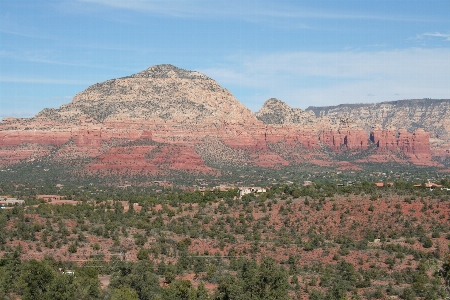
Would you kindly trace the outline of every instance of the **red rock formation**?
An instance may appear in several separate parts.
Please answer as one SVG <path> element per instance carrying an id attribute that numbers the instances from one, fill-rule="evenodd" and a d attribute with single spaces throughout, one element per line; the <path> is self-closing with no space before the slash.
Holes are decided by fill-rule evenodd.
<path id="1" fill-rule="evenodd" d="M 435 166 L 440 164 L 430 160 L 432 159 L 430 146 L 429 139 L 429 133 L 424 131 L 423 129 L 419 128 L 415 132 L 411 134 L 407 134 L 403 132 L 404 137 L 401 141 L 402 143 L 400 148 L 409 158 L 412 163 L 419 165 L 426 165 Z M 403 133 L 401 131 L 399 139 Z"/>
<path id="2" fill-rule="evenodd" d="M 180 126 L 179 124 L 148 122 L 133 122 L 129 121 L 97 123 L 84 123 L 78 126 L 63 125 L 56 123 L 52 126 L 41 121 L 32 123 L 28 121 L 21 123 L 17 119 L 13 130 L 8 130 L 10 122 L 0 122 L 0 165 L 4 166 L 35 159 L 51 153 L 57 159 L 73 159 L 83 157 L 102 157 L 99 161 L 92 163 L 88 168 L 92 170 L 136 170 L 141 170 L 145 173 L 154 173 L 166 169 L 190 170 L 194 172 L 212 172 L 195 152 L 196 145 L 207 136 L 214 136 L 228 147 L 251 154 L 249 164 L 271 167 L 281 166 L 293 163 L 317 163 L 322 165 L 324 161 L 331 161 L 329 157 L 308 156 L 319 148 L 319 135 L 315 130 L 296 125 L 276 124 L 272 125 L 256 124 L 251 125 L 237 124 L 226 124 L 222 126 L 203 124 Z M 405 130 L 372 130 L 371 140 L 377 144 L 379 153 L 390 151 L 395 152 L 400 151 L 406 155 L 411 163 L 432 165 L 429 138 L 429 133 L 419 128 L 415 133 L 409 133 Z M 320 142 L 335 151 L 347 150 L 357 152 L 368 148 L 367 135 L 363 130 L 342 128 L 338 130 L 325 130 L 320 133 Z M 139 154 L 141 150 L 135 149 L 136 153 L 120 155 L 114 149 L 122 144 L 140 139 L 177 146 L 185 150 L 169 151 L 160 159 L 154 161 L 144 160 Z M 373 156 L 365 161 L 405 161 L 393 157 L 385 158 Z M 108 163 L 108 157 L 116 159 L 118 164 Z M 130 158 L 134 163 L 129 162 Z"/>
<path id="3" fill-rule="evenodd" d="M 431 158 L 430 141 L 430 134 L 429 132 L 425 132 L 422 128 L 418 128 L 413 134 L 412 143 L 412 150 L 414 154 L 429 157 Z"/>
<path id="4" fill-rule="evenodd" d="M 424 157 L 431 158 L 431 153 L 429 139 L 430 134 L 419 127 L 414 133 L 409 133 L 404 129 L 400 129 L 398 132 L 393 130 L 375 130 L 371 132 L 371 138 L 372 142 L 376 143 L 379 151 L 384 151 L 388 150 L 392 151 L 396 151 L 400 150 L 407 155 L 418 155 Z"/>
<path id="5" fill-rule="evenodd" d="M 294 125 L 266 125 L 264 133 L 264 139 L 266 143 L 274 144 L 276 143 L 283 142 L 288 145 L 293 146 L 299 143 L 304 147 L 308 149 L 312 149 L 319 148 L 318 141 L 318 135 L 314 130 L 309 131 Z"/>
<path id="6" fill-rule="evenodd" d="M 397 148 L 406 154 L 411 154 L 413 153 L 412 146 L 412 134 L 409 133 L 405 130 L 407 129 L 400 129 L 398 133 L 397 142 Z"/>
<path id="7" fill-rule="evenodd" d="M 164 173 L 168 170 L 180 170 L 197 173 L 217 173 L 214 169 L 206 166 L 203 161 L 191 148 L 180 146 L 166 146 L 159 148 L 155 146 L 131 146 L 129 147 L 116 147 L 98 157 L 96 161 L 88 166 L 88 170 L 93 171 L 100 171 L 105 174 L 111 172 L 138 174 L 151 174 Z"/>
<path id="8" fill-rule="evenodd" d="M 75 132 L 72 136 L 77 146 L 86 146 L 97 147 L 101 146 L 102 140 L 102 132 L 101 130 L 89 129 L 84 129 L 86 130 L 82 130 Z"/>
<path id="9" fill-rule="evenodd" d="M 321 143 L 326 145 L 332 149 L 337 152 L 344 150 L 359 151 L 366 150 L 368 146 L 368 142 L 367 135 L 365 131 L 357 129 L 353 130 L 349 129 L 341 129 L 336 131 L 334 130 L 326 130 L 322 131 L 320 139 Z"/>
<path id="10" fill-rule="evenodd" d="M 333 130 L 326 130 L 322 131 L 320 139 L 321 143 L 327 146 L 333 150 L 340 153 L 341 149 L 340 148 L 344 141 L 339 132 L 337 132 Z"/>
<path id="11" fill-rule="evenodd" d="M 151 140 L 152 138 L 152 131 L 147 130 L 143 130 L 140 137 L 142 139 L 147 139 Z"/>
<path id="12" fill-rule="evenodd" d="M 419 127 L 414 133 L 408 133 L 406 129 L 394 130 L 375 130 L 371 132 L 371 140 L 376 143 L 380 152 L 391 151 L 395 152 L 400 151 L 404 153 L 409 159 L 409 161 L 415 164 L 420 165 L 441 166 L 437 163 L 430 160 L 432 158 L 429 139 L 430 134 Z"/>
<path id="13" fill-rule="evenodd" d="M 346 147 L 347 150 L 353 150 L 360 151 L 367 150 L 368 146 L 368 137 L 365 131 L 363 130 L 357 129 L 353 129 L 355 130 L 348 130 L 345 132 L 344 143 Z"/>
<path id="14" fill-rule="evenodd" d="M 51 131 L 51 130 L 46 131 L 40 130 L 13 130 L 7 131 L 0 132 L 0 146 L 16 146 L 27 143 L 33 144 L 48 145 L 58 146 L 64 144 L 69 140 L 71 136 L 70 132 Z"/>
<path id="15" fill-rule="evenodd" d="M 269 153 L 262 154 L 252 155 L 255 164 L 263 167 L 276 168 L 282 166 L 286 166 L 290 165 L 290 163 L 278 155 L 274 153 L 269 152 Z"/>
<path id="16" fill-rule="evenodd" d="M 395 130 L 386 130 L 376 129 L 371 132 L 370 137 L 371 141 L 376 144 L 379 150 L 387 150 L 396 151 L 397 149 L 397 131 Z"/>
<path id="17" fill-rule="evenodd" d="M 348 163 L 338 164 L 327 151 L 321 151 L 321 145 L 325 145 L 334 151 L 362 151 L 368 149 L 368 138 L 365 131 L 349 127 L 360 125 L 343 118 L 339 123 L 327 118 L 316 117 L 313 113 L 291 108 L 275 98 L 268 101 L 260 112 L 258 119 L 228 91 L 206 76 L 197 72 L 184 70 L 169 65 L 153 66 L 138 74 L 93 85 L 76 96 L 71 103 L 62 106 L 58 109 L 45 109 L 31 119 L 6 118 L 0 124 L 0 166 L 9 165 L 24 161 L 31 161 L 45 156 L 58 161 L 68 161 L 72 159 L 89 158 L 91 162 L 86 168 L 92 171 L 109 172 L 159 173 L 168 170 L 178 170 L 213 173 L 218 171 L 206 166 L 203 160 L 219 165 L 238 165 L 245 164 L 272 167 L 308 163 L 352 169 L 359 168 Z M 415 164 L 431 164 L 429 133 L 420 129 L 413 133 L 393 130 L 374 130 L 369 138 L 378 146 L 378 159 L 384 156 L 390 161 L 404 161 L 407 157 Z M 401 151 L 406 155 L 396 155 Z"/>
<path id="18" fill-rule="evenodd" d="M 295 138 L 297 142 L 301 143 L 303 146 L 309 149 L 312 149 L 319 148 L 318 137 L 317 133 L 314 132 L 302 131 L 297 132 L 297 133 Z"/>

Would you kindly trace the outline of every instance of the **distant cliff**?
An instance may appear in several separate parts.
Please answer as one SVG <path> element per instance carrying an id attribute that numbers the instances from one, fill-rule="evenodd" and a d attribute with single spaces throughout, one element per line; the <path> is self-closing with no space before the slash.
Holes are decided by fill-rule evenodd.
<path id="1" fill-rule="evenodd" d="M 220 174 L 225 168 L 248 167 L 280 168 L 291 165 L 317 165 L 340 169 L 361 170 L 365 163 L 380 163 L 391 162 L 441 167 L 448 161 L 450 122 L 449 100 L 429 100 L 399 101 L 374 104 L 342 105 L 334 107 L 311 107 L 305 110 L 290 107 L 280 100 L 273 98 L 266 101 L 260 111 L 254 114 L 229 92 L 212 79 L 198 72 L 181 69 L 171 65 L 157 65 L 130 76 L 110 80 L 92 85 L 75 96 L 72 102 L 55 109 L 45 109 L 32 118 L 8 118 L 0 122 L 0 167 L 44 161 L 51 165 L 55 162 L 67 169 L 69 176 L 76 174 L 133 176 L 138 175 L 164 176 L 173 171 L 178 172 Z"/>
<path id="2" fill-rule="evenodd" d="M 418 99 L 416 100 L 403 100 L 370 104 L 342 104 L 337 106 L 319 107 L 310 106 L 305 111 L 313 112 L 317 118 L 327 117 L 332 125 L 338 124 L 343 117 L 348 118 L 352 123 L 368 132 L 375 128 L 384 129 L 398 129 L 405 128 L 409 133 L 421 128 L 430 133 L 430 140 L 432 147 L 437 149 L 446 147 L 450 142 L 450 99 L 435 100 L 429 99 Z"/>

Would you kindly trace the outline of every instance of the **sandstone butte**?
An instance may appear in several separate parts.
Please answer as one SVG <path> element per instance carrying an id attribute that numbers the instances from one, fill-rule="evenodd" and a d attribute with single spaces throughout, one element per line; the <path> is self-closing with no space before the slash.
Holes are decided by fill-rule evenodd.
<path id="1" fill-rule="evenodd" d="M 0 124 L 0 166 L 4 167 L 18 163 L 37 160 L 43 157 L 62 162 L 80 158 L 92 158 L 85 168 L 88 172 L 109 174 L 126 171 L 130 174 L 160 174 L 172 169 L 198 173 L 217 173 L 221 171 L 208 166 L 208 163 L 227 165 L 249 164 L 272 168 L 295 164 L 310 163 L 350 169 L 360 169 L 352 163 L 335 161 L 323 149 L 336 152 L 356 153 L 376 148 L 357 162 L 384 162 L 400 153 L 408 159 L 393 159 L 398 162 L 441 166 L 432 159 L 429 133 L 420 128 L 411 133 L 401 129 L 381 128 L 369 132 L 343 116 L 337 123 L 336 118 L 317 117 L 313 112 L 292 108 L 278 99 L 269 99 L 258 113 L 254 114 L 218 83 L 199 72 L 184 70 L 171 65 L 156 65 L 136 74 L 95 84 L 75 96 L 72 102 L 55 109 L 45 109 L 32 118 L 5 118 Z"/>

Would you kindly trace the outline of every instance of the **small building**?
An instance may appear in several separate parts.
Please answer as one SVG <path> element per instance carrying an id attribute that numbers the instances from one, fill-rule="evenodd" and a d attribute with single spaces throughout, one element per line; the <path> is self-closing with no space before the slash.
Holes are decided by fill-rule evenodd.
<path id="1" fill-rule="evenodd" d="M 59 195 L 36 195 L 36 199 L 42 199 L 47 202 L 57 201 L 61 200 L 61 196 Z"/>
<path id="2" fill-rule="evenodd" d="M 266 192 L 266 190 L 265 188 L 257 187 L 240 187 L 239 190 L 239 196 L 241 197 L 247 194 L 256 193 L 262 193 Z"/>
<path id="3" fill-rule="evenodd" d="M 385 182 L 387 183 L 381 182 L 375 182 L 374 184 L 378 187 L 380 188 L 383 187 L 387 186 L 392 187 L 394 184 L 394 182 Z"/>
<path id="4" fill-rule="evenodd" d="M 18 205 L 22 205 L 26 202 L 24 200 L 20 200 L 15 198 L 0 198 L 0 206 L 7 206 Z"/>
<path id="5" fill-rule="evenodd" d="M 434 190 L 436 188 L 441 188 L 444 186 L 434 183 L 430 182 L 426 182 L 428 183 L 425 183 L 425 188 L 427 188 L 431 190 Z M 415 184 L 414 187 L 422 187 L 422 184 Z"/>

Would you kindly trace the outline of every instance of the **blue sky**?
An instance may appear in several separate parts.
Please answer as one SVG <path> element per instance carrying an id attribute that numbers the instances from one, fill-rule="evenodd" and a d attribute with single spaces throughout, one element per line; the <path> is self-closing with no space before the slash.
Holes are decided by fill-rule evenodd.
<path id="1" fill-rule="evenodd" d="M 203 72 L 233 93 L 237 99 L 254 111 L 258 110 L 267 99 L 275 97 L 286 102 L 292 107 L 305 108 L 311 105 L 320 106 L 347 103 L 363 103 L 418 98 L 450 98 L 450 0 L 376 0 L 333 1 L 200 0 L 0 0 L 0 116 L 30 117 L 45 107 L 56 107 L 69 102 L 75 94 L 95 83 L 136 73 L 156 64 L 169 63 L 185 69 Z"/>

